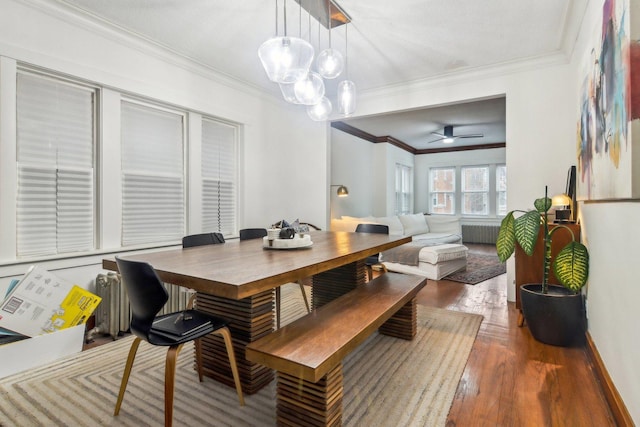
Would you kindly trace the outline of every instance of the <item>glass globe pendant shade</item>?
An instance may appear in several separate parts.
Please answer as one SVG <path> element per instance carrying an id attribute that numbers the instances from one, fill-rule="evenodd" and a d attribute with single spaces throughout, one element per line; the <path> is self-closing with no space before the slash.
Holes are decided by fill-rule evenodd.
<path id="1" fill-rule="evenodd" d="M 295 37 L 274 37 L 264 42 L 260 47 L 258 51 L 258 55 L 266 72 L 269 79 L 274 82 L 281 83 L 292 83 L 304 77 L 307 73 L 313 60 L 314 50 L 310 43 L 302 39 Z"/>
<path id="2" fill-rule="evenodd" d="M 295 83 L 280 83 L 279 86 L 284 99 L 288 102 L 294 104 L 301 104 L 298 100 L 295 95 L 294 86 L 295 88 Z"/>
<path id="3" fill-rule="evenodd" d="M 316 62 L 318 72 L 324 79 L 333 79 L 339 76 L 342 72 L 344 68 L 344 59 L 342 54 L 338 51 L 331 48 L 323 50 L 318 56 Z"/>
<path id="4" fill-rule="evenodd" d="M 310 118 L 315 121 L 323 121 L 327 119 L 331 113 L 332 109 L 332 105 L 329 99 L 323 96 L 317 104 L 311 105 L 307 107 L 307 112 Z"/>
<path id="5" fill-rule="evenodd" d="M 348 116 L 352 115 L 355 111 L 356 107 L 356 87 L 354 82 L 349 80 L 344 80 L 339 82 L 337 90 L 337 96 L 339 113 L 344 116 Z"/>
<path id="6" fill-rule="evenodd" d="M 295 96 L 299 103 L 306 105 L 313 105 L 319 102 L 325 93 L 324 81 L 318 73 L 313 72 L 309 72 L 306 77 L 298 81 L 294 85 L 294 90 Z"/>

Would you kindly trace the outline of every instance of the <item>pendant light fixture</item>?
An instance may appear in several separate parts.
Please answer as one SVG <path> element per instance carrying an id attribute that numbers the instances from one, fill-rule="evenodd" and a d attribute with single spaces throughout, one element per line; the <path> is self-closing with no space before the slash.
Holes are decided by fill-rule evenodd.
<path id="1" fill-rule="evenodd" d="M 347 33 L 348 29 L 348 25 L 345 25 L 345 80 L 339 82 L 337 89 L 337 94 L 338 110 L 341 115 L 346 117 L 350 116 L 355 112 L 356 104 L 356 86 L 354 82 L 348 79 L 348 56 L 347 52 L 348 46 Z"/>
<path id="2" fill-rule="evenodd" d="M 293 83 L 306 76 L 313 60 L 314 50 L 310 43 L 298 37 L 289 37 L 287 34 L 287 27 L 286 0 L 284 0 L 284 36 L 280 37 L 277 35 L 278 31 L 278 8 L 276 0 L 276 36 L 264 42 L 258 50 L 258 54 L 267 75 L 270 80 L 277 83 Z"/>
<path id="3" fill-rule="evenodd" d="M 340 52 L 332 48 L 331 39 L 331 31 L 332 25 L 331 10 L 329 0 L 327 0 L 326 3 L 329 46 L 328 48 L 321 51 L 316 60 L 316 66 L 319 74 L 326 79 L 333 79 L 337 77 L 342 73 L 344 66 L 344 58 Z"/>
<path id="4" fill-rule="evenodd" d="M 271 81 L 278 83 L 282 95 L 287 102 L 306 106 L 309 117 L 316 121 L 323 121 L 328 119 L 334 108 L 326 93 L 324 79 L 334 79 L 344 72 L 346 79 L 337 83 L 337 109 L 342 116 L 352 115 L 355 110 L 356 87 L 354 82 L 348 80 L 346 50 L 347 43 L 345 30 L 345 55 L 332 48 L 331 33 L 333 26 L 345 25 L 351 22 L 351 18 L 332 0 L 316 0 L 317 4 L 296 0 L 300 6 L 300 37 L 292 37 L 287 34 L 287 19 L 286 0 L 283 0 L 283 20 L 284 36 L 278 36 L 278 0 L 276 0 L 276 35 L 262 44 L 258 50 L 258 54 L 267 75 Z M 320 25 L 325 25 L 328 30 L 329 47 L 320 53 L 316 61 L 317 72 L 310 69 L 313 59 L 314 49 L 311 43 L 311 16 L 318 21 L 318 50 L 320 50 Z M 302 8 L 306 9 L 309 15 L 309 41 L 302 39 Z"/>
<path id="5" fill-rule="evenodd" d="M 317 72 L 309 71 L 307 77 L 297 81 L 294 85 L 294 90 L 295 96 L 298 102 L 304 105 L 313 105 L 319 102 L 325 93 L 325 86 L 322 78 Z"/>
<path id="6" fill-rule="evenodd" d="M 315 121 L 323 121 L 327 119 L 331 113 L 332 109 L 332 105 L 329 99 L 325 96 L 323 96 L 318 103 L 307 107 L 307 112 L 310 118 Z"/>

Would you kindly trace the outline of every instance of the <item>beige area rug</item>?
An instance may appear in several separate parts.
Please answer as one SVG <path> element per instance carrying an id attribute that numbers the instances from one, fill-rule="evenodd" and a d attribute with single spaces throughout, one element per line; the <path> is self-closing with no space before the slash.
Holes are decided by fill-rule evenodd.
<path id="1" fill-rule="evenodd" d="M 479 315 L 461 313 L 418 305 L 418 335 L 412 342 L 375 334 L 343 361 L 344 375 L 343 426 L 443 426 L 482 319 Z M 141 343 L 119 417 L 112 416 L 125 360 L 132 338 L 127 337 L 46 366 L 0 380 L 0 426 L 161 426 L 164 420 L 163 393 L 165 349 Z M 179 358 L 174 406 L 174 426 L 275 426 L 275 381 L 254 395 L 245 396 L 246 405 L 240 408 L 235 390 L 207 378 L 199 384 L 192 362 L 193 345 L 185 346 Z M 306 312 L 297 285 L 287 285 L 283 291 L 283 324 Z"/>

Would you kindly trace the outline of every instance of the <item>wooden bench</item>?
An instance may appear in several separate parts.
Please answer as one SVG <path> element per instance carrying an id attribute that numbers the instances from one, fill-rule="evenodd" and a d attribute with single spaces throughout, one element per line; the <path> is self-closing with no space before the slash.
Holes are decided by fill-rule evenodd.
<path id="1" fill-rule="evenodd" d="M 416 293 L 426 285 L 426 277 L 393 273 L 387 273 L 318 308 L 311 313 L 276 331 L 249 344 L 246 349 L 246 359 L 267 366 L 277 371 L 277 425 L 341 425 L 343 388 L 342 359 L 378 329 L 380 333 L 409 340 L 413 339 L 417 329 L 416 306 Z"/>

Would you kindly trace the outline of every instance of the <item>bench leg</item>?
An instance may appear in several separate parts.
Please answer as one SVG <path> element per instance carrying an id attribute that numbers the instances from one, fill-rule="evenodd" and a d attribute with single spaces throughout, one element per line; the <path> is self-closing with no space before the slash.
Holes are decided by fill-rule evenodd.
<path id="1" fill-rule="evenodd" d="M 319 382 L 313 383 L 281 372 L 277 372 L 277 426 L 342 426 L 343 375 L 342 364 L 339 364 L 325 375 Z"/>
<path id="2" fill-rule="evenodd" d="M 417 332 L 417 311 L 416 298 L 413 298 L 411 301 L 402 307 L 388 320 L 379 328 L 379 333 L 407 340 L 412 340 L 415 336 Z"/>

